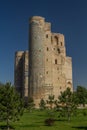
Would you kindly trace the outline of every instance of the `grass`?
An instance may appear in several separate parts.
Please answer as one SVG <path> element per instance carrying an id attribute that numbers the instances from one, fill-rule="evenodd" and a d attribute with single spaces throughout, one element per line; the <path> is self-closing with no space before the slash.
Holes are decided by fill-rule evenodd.
<path id="1" fill-rule="evenodd" d="M 23 116 L 21 117 L 20 121 L 13 123 L 11 123 L 11 124 L 15 130 L 87 130 L 87 117 L 86 113 L 84 116 L 83 114 L 84 110 L 82 110 L 78 111 L 78 112 L 77 116 L 74 116 L 72 117 L 70 122 L 69 122 L 64 118 L 58 118 L 58 115 L 56 111 L 56 115 L 55 118 L 56 120 L 53 126 L 47 126 L 44 124 L 44 120 L 48 118 L 48 115 L 46 111 L 34 110 L 33 112 L 29 113 L 30 112 L 25 112 Z M 0 130 L 1 130 L 5 127 L 2 127 L 6 125 L 4 124 L 6 123 L 2 122 L 0 124 Z M 85 110 L 85 114 L 87 111 L 87 110 Z"/>

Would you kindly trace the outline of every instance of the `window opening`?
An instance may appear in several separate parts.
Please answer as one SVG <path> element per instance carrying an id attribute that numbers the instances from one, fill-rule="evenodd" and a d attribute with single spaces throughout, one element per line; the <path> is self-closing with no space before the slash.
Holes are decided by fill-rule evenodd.
<path id="1" fill-rule="evenodd" d="M 57 49 L 58 53 L 60 53 L 60 49 L 59 48 Z"/>
<path id="2" fill-rule="evenodd" d="M 47 52 L 49 50 L 48 46 L 47 48 Z"/>
<path id="3" fill-rule="evenodd" d="M 48 61 L 48 59 L 45 60 Z"/>
<path id="4" fill-rule="evenodd" d="M 61 41 L 61 47 L 63 45 Z"/>
<path id="5" fill-rule="evenodd" d="M 54 38 L 56 45 L 58 45 L 58 37 L 56 35 Z"/>
<path id="6" fill-rule="evenodd" d="M 57 59 L 55 59 L 55 64 L 57 64 Z"/>
<path id="7" fill-rule="evenodd" d="M 46 71 L 46 74 L 48 74 L 48 71 Z"/>
<path id="8" fill-rule="evenodd" d="M 46 34 L 46 38 L 48 38 L 48 34 Z"/>

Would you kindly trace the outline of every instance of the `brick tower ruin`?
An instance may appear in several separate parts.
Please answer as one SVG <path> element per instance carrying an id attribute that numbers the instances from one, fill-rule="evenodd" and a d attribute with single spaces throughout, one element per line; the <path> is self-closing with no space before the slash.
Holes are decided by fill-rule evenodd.
<path id="1" fill-rule="evenodd" d="M 70 87 L 72 91 L 73 90 L 72 73 L 72 58 L 67 56 L 66 55 L 66 51 L 64 35 L 59 33 L 55 33 L 51 32 L 51 23 L 45 21 L 45 18 L 38 16 L 34 16 L 30 18 L 29 23 L 29 51 L 17 51 L 15 54 L 15 86 L 18 92 L 20 92 L 21 96 L 25 98 L 25 100 L 29 98 L 27 97 L 33 97 L 35 103 L 37 107 L 41 99 L 42 98 L 46 100 L 50 94 L 55 95 L 55 98 L 59 98 L 57 97 L 59 96 L 61 91 L 63 91 L 68 87 Z"/>
<path id="2" fill-rule="evenodd" d="M 29 41 L 29 97 L 33 97 L 34 100 L 36 105 L 38 106 L 39 103 L 41 98 L 47 99 L 50 94 L 56 95 L 55 96 L 56 99 L 62 90 L 63 91 L 68 87 L 70 87 L 72 91 L 73 90 L 72 79 L 72 59 L 71 57 L 67 57 L 66 54 L 65 42 L 64 35 L 59 33 L 52 33 L 51 30 L 51 23 L 45 22 L 45 18 L 38 16 L 33 16 L 30 20 Z"/>

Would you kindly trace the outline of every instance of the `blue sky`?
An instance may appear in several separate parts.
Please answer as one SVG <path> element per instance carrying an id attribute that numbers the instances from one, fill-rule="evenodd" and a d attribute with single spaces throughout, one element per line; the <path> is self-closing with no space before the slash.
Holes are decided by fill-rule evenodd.
<path id="1" fill-rule="evenodd" d="M 39 16 L 45 17 L 47 21 L 52 23 L 52 32 L 56 32 L 63 33 L 65 36 L 66 45 L 67 51 L 67 55 L 72 57 L 73 65 L 73 75 L 74 89 L 77 85 L 81 85 L 87 87 L 87 57 L 86 59 L 87 53 L 87 0 L 19 0 L 1 0 L 0 3 L 0 81 L 4 83 L 10 80 L 13 84 L 14 82 L 14 57 L 15 51 L 20 50 L 26 50 L 28 49 L 29 21 L 29 17 L 36 15 Z"/>

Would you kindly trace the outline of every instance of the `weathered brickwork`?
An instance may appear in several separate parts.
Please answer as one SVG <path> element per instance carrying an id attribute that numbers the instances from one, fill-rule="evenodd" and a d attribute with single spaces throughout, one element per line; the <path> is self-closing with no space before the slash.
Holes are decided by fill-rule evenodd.
<path id="1" fill-rule="evenodd" d="M 29 55 L 28 52 L 16 52 L 15 59 L 15 83 L 16 88 L 21 92 L 22 96 L 27 97 L 33 97 L 36 105 L 37 107 L 39 103 L 41 98 L 47 99 L 49 97 L 47 96 L 51 94 L 55 95 L 55 98 L 57 98 L 61 91 L 63 91 L 68 87 L 70 87 L 72 91 L 73 90 L 72 75 L 72 58 L 67 56 L 66 57 L 66 52 L 64 35 L 59 33 L 55 33 L 51 32 L 51 23 L 45 22 L 45 18 L 38 16 L 33 16 L 29 21 L 30 26 L 29 27 Z M 28 75 L 27 71 L 28 73 L 29 71 L 29 77 Z M 19 67 L 21 68 L 19 71 Z M 28 63 L 29 60 L 29 65 Z"/>
<path id="2" fill-rule="evenodd" d="M 21 97 L 24 97 L 26 101 L 28 97 L 28 65 L 29 59 L 28 61 L 29 54 L 28 56 L 28 51 L 19 51 L 15 53 L 15 77 L 14 75 L 15 79 L 14 78 L 15 82 L 15 86 L 17 90 L 21 95 Z"/>
<path id="3" fill-rule="evenodd" d="M 63 91 L 68 87 L 70 87 L 73 91 L 72 82 L 72 59 L 71 57 L 67 57 L 66 54 L 65 42 L 64 35 L 59 33 L 52 33 L 51 30 L 51 23 L 45 22 L 45 19 L 42 17 L 35 16 L 31 18 L 30 19 L 30 27 L 29 40 L 30 38 L 29 45 L 29 61 L 30 59 L 29 67 L 30 71 L 29 72 L 29 94 L 31 97 L 32 95 L 34 99 L 37 106 L 41 98 L 47 99 L 49 94 L 54 94 L 56 99 L 62 90 Z"/>

